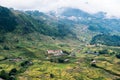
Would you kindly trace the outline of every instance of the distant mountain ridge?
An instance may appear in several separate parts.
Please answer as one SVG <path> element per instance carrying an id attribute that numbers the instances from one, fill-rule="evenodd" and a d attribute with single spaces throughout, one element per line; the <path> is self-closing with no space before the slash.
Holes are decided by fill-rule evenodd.
<path id="1" fill-rule="evenodd" d="M 107 29 L 107 33 L 109 31 L 114 31 L 114 30 L 119 32 L 120 30 L 120 23 L 119 25 L 120 19 L 110 18 L 106 18 L 106 13 L 104 12 L 99 12 L 95 14 L 90 14 L 81 10 L 73 8 L 63 8 L 62 11 L 61 12 L 59 10 L 60 10 L 62 9 L 59 9 L 58 8 L 58 13 L 55 15 L 59 15 L 60 16 L 58 17 L 63 19 L 72 20 L 74 22 L 81 24 L 83 24 L 89 26 L 89 29 L 93 31 L 98 31 L 103 32 L 104 31 L 105 33 Z M 60 13 L 60 15 L 59 13 L 60 12 Z"/>

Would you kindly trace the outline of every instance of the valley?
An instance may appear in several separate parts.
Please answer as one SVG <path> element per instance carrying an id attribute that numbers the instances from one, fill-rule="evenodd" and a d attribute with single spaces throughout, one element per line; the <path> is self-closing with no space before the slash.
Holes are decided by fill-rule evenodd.
<path id="1" fill-rule="evenodd" d="M 111 19 L 105 18 L 105 14 L 101 13 L 102 16 L 97 16 L 97 14 L 92 15 L 83 11 L 77 9 L 69 8 L 63 8 L 65 9 L 62 14 L 56 14 L 53 12 L 48 13 L 44 13 L 37 11 L 21 11 L 10 9 L 0 6 L 0 79 L 5 80 L 119 80 L 120 78 L 120 51 L 119 32 L 120 34 L 119 27 L 119 19 Z M 49 52 L 47 51 L 51 51 L 51 53 Z"/>

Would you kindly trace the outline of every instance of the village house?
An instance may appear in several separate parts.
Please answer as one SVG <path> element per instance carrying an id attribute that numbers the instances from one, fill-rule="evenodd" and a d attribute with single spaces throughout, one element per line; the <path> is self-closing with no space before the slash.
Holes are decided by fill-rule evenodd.
<path id="1" fill-rule="evenodd" d="M 95 68 L 96 64 L 96 60 L 92 59 L 91 64 L 91 66 L 94 66 Z"/>
<path id="2" fill-rule="evenodd" d="M 96 60 L 92 60 L 91 63 L 91 64 L 95 64 L 96 62 Z"/>

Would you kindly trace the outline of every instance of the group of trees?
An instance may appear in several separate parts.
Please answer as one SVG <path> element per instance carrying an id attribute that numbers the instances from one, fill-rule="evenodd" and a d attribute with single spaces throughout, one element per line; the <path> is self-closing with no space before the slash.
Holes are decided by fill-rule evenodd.
<path id="1" fill-rule="evenodd" d="M 62 63 L 64 63 L 64 59 L 60 58 L 52 58 L 51 57 L 50 62 Z"/>
<path id="2" fill-rule="evenodd" d="M 22 67 L 20 68 L 22 69 L 18 70 L 15 68 L 12 69 L 8 72 L 7 72 L 4 70 L 3 69 L 0 73 L 0 78 L 7 80 L 17 80 L 16 77 L 17 74 L 25 71 L 28 66 L 32 64 L 30 61 L 25 61 L 23 62 L 22 62 L 20 66 Z"/>
<path id="3" fill-rule="evenodd" d="M 32 62 L 30 61 L 25 61 L 21 63 L 22 68 L 23 67 L 26 67 L 32 64 Z"/>
<path id="4" fill-rule="evenodd" d="M 99 43 L 104 45 L 113 46 L 120 46 L 120 36 L 113 35 L 103 34 L 98 34 L 100 35 L 95 35 L 97 36 L 93 37 L 90 43 L 91 44 L 95 44 Z"/>
<path id="5" fill-rule="evenodd" d="M 116 54 L 116 56 L 119 60 L 120 58 L 120 54 Z"/>
<path id="6" fill-rule="evenodd" d="M 99 53 L 100 54 L 104 54 L 115 55 L 116 58 L 120 59 L 120 53 L 117 53 L 113 51 L 113 52 L 108 51 L 110 50 L 105 49 L 104 50 L 100 50 Z"/>
<path id="7" fill-rule="evenodd" d="M 16 80 L 16 77 L 15 76 L 18 72 L 16 68 L 14 68 L 10 70 L 11 71 L 7 73 L 5 70 L 3 70 L 0 72 L 0 76 L 2 79 L 9 80 Z"/>
<path id="8" fill-rule="evenodd" d="M 69 62 L 69 58 L 66 56 L 62 57 L 62 56 L 58 57 L 51 57 L 50 62 L 60 63 L 64 63 Z"/>

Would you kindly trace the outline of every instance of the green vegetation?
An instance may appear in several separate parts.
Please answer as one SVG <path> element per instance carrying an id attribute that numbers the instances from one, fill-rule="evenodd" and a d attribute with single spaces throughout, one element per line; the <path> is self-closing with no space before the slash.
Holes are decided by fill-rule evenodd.
<path id="1" fill-rule="evenodd" d="M 17 70 L 15 68 L 13 69 L 8 73 L 3 70 L 0 72 L 0 76 L 2 79 L 9 80 L 16 80 L 16 77 L 15 77 Z"/>
<path id="2" fill-rule="evenodd" d="M 119 47 L 100 46 L 95 47 L 89 46 L 81 46 L 82 49 L 79 52 L 80 47 L 79 46 L 78 48 L 79 44 L 75 47 L 72 47 L 72 44 L 65 44 L 65 45 L 61 47 L 61 44 L 45 44 L 42 42 L 35 42 L 31 46 L 29 42 L 28 43 L 19 45 L 20 48 L 9 50 L 2 50 L 0 51 L 5 53 L 1 55 L 0 59 L 0 70 L 2 74 L 1 78 L 7 79 L 5 78 L 7 77 L 11 79 L 11 74 L 13 79 L 14 80 L 16 79 L 21 80 L 45 80 L 43 79 L 51 80 L 58 79 L 67 80 L 65 79 L 74 80 L 78 80 L 80 79 L 85 80 L 83 79 L 89 80 L 93 79 L 94 80 L 98 79 L 103 80 L 109 80 L 118 79 L 120 74 L 119 65 L 120 59 L 117 59 L 116 56 L 119 52 Z M 76 55 L 75 57 L 69 55 L 73 54 L 71 53 L 70 53 L 65 56 L 51 56 L 46 54 L 47 52 L 46 50 L 52 49 L 56 50 L 61 49 L 65 52 L 71 52 L 73 51 L 68 51 L 72 49 L 73 48 L 77 49 L 74 51 Z M 88 54 L 89 53 L 85 53 L 86 51 L 97 52 L 101 54 L 97 55 L 92 53 Z M 95 64 L 91 66 L 91 62 L 93 58 L 94 60 L 95 58 L 96 62 Z M 70 59 L 66 62 L 63 62 L 67 59 Z M 110 54 L 113 53 L 114 51 L 114 54 Z M 38 44 L 36 45 L 35 43 L 36 43 Z M 26 48 L 28 49 L 23 49 Z M 1 71 L 4 70 L 6 71 Z M 5 77 L 4 75 L 5 73 Z M 13 76 L 14 74 L 14 78 Z"/>
<path id="3" fill-rule="evenodd" d="M 12 12 L 8 9 L 0 6 L 0 32 L 9 32 L 13 31 L 16 27 L 17 23 L 15 20 L 16 18 Z"/>
<path id="4" fill-rule="evenodd" d="M 116 54 L 116 56 L 119 60 L 120 58 L 120 54 Z"/>
<path id="5" fill-rule="evenodd" d="M 111 46 L 120 46 L 120 36 L 112 35 L 100 34 L 101 35 L 96 35 L 96 36 L 92 38 L 91 43 L 92 44 L 101 44 Z"/>

